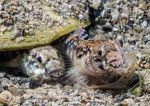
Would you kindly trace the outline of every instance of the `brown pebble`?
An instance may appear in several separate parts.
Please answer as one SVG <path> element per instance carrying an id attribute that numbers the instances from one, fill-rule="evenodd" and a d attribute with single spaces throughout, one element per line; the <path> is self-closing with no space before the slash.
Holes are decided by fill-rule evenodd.
<path id="1" fill-rule="evenodd" d="M 132 98 L 127 98 L 129 99 L 126 99 L 121 102 L 121 106 L 131 106 L 135 103 L 134 102 Z"/>
<path id="2" fill-rule="evenodd" d="M 148 85 L 145 85 L 143 89 L 145 91 L 143 92 L 150 93 L 150 85 L 146 84 Z"/>
<path id="3" fill-rule="evenodd" d="M 14 100 L 13 95 L 8 91 L 2 91 L 4 92 L 0 93 L 0 104 L 7 104 L 8 105 L 13 104 Z"/>
<path id="4" fill-rule="evenodd" d="M 8 89 L 9 92 L 13 94 L 12 95 L 16 96 L 20 96 L 24 94 L 22 93 L 24 93 L 22 89 L 12 86 L 9 86 Z"/>

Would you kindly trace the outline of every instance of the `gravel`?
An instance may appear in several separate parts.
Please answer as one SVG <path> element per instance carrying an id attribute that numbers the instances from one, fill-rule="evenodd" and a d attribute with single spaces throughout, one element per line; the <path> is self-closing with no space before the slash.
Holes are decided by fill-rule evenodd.
<path id="1" fill-rule="evenodd" d="M 150 4 L 149 0 L 100 0 L 102 4 L 101 5 L 101 10 L 97 18 L 95 18 L 95 26 L 88 29 L 88 31 L 93 38 L 94 39 L 110 39 L 117 40 L 125 52 L 130 51 L 134 52 L 138 59 L 140 64 L 140 72 L 144 75 L 146 75 L 145 79 L 145 88 L 140 96 L 133 95 L 129 95 L 126 90 L 104 90 L 106 91 L 89 89 L 83 90 L 77 90 L 72 86 L 68 85 L 64 85 L 58 82 L 48 82 L 43 84 L 39 87 L 35 82 L 32 89 L 28 79 L 21 75 L 18 71 L 10 69 L 5 70 L 1 68 L 0 75 L 0 84 L 1 82 L 0 91 L 0 102 L 4 103 L 6 99 L 5 103 L 10 105 L 17 106 L 70 106 L 134 106 L 148 106 L 150 103 L 150 89 L 146 87 L 149 83 L 150 74 L 145 72 L 150 72 L 150 28 Z M 4 8 L 3 2 L 6 2 L 6 0 L 0 0 L 0 13 L 3 9 L 12 12 L 12 15 L 5 13 L 0 15 L 0 29 L 2 32 L 11 28 L 15 29 L 16 33 L 22 34 L 24 32 L 20 27 L 20 23 L 13 23 L 15 16 L 22 17 L 22 13 L 18 13 L 9 8 L 17 8 L 17 12 L 18 10 L 26 7 L 29 10 L 28 15 L 33 16 L 32 14 L 38 11 L 44 14 L 40 9 L 41 5 L 38 0 L 32 0 L 32 4 L 29 0 L 17 0 L 17 2 L 14 0 L 17 4 L 12 5 L 13 1 L 12 0 L 8 0 Z M 47 0 L 49 6 L 54 5 L 53 11 L 57 12 L 64 17 L 77 17 L 82 20 L 86 20 L 88 18 L 87 13 L 87 9 L 82 10 L 85 6 L 89 5 L 86 0 L 78 0 L 76 3 L 75 0 Z M 35 22 L 35 26 L 40 23 L 36 23 L 36 19 L 39 19 L 40 22 L 44 22 L 38 18 L 38 14 L 35 14 L 36 18 L 31 18 L 32 24 Z M 21 21 L 21 25 L 24 25 L 26 20 L 22 20 L 27 18 L 28 20 L 28 16 L 24 16 L 25 18 L 18 18 L 17 22 Z M 10 20 L 5 22 L 6 26 L 3 22 L 3 15 L 11 18 Z M 32 34 L 32 25 L 28 22 L 29 26 L 25 30 L 30 32 L 29 29 L 30 29 Z M 36 5 L 38 7 L 37 10 L 32 9 L 32 5 Z M 74 7 L 77 7 L 74 14 L 72 11 L 74 11 Z M 66 11 L 65 7 L 70 12 L 64 12 Z M 24 5 L 29 2 L 28 6 Z M 3 94 L 8 95 L 7 97 Z M 48 24 L 51 26 L 51 23 Z"/>
<path id="2" fill-rule="evenodd" d="M 131 1 L 125 0 L 118 0 L 114 1 L 108 1 L 101 6 L 100 8 L 104 8 L 101 12 L 101 14 L 94 20 L 96 20 L 95 24 L 97 25 L 93 27 L 89 30 L 89 32 L 94 38 L 95 39 L 112 39 L 118 42 L 124 51 L 130 51 L 134 52 L 137 57 L 141 63 L 142 67 L 146 67 L 149 68 L 149 64 L 150 46 L 150 30 L 149 32 L 150 26 L 150 18 L 149 13 L 150 7 L 150 3 L 145 0 L 135 0 Z M 145 66 L 143 65 L 149 63 Z"/>
<path id="3" fill-rule="evenodd" d="M 108 90 L 102 91 L 104 90 L 99 90 L 87 89 L 83 91 L 83 90 L 74 89 L 74 87 L 69 85 L 63 85 L 57 82 L 53 83 L 45 83 L 40 87 L 36 87 L 35 89 L 31 89 L 28 85 L 27 83 L 23 82 L 21 84 L 21 79 L 23 79 L 22 77 L 20 77 L 8 74 L 3 75 L 6 76 L 1 78 L 1 91 L 2 93 L 7 91 L 8 94 L 9 92 L 12 96 L 13 94 L 13 101 L 16 101 L 14 102 L 9 102 L 13 104 L 13 106 L 28 106 L 32 105 L 44 106 L 121 106 L 119 105 L 124 106 L 148 106 L 149 103 L 150 105 L 150 94 L 143 92 L 141 96 L 129 95 L 127 95 L 126 90 Z M 24 78 L 24 79 L 25 80 L 29 79 L 28 78 Z M 4 73 L 1 72 L 1 74 L 4 74 Z M 9 96 L 8 96 L 9 98 L 11 97 Z M 5 80 L 5 84 L 4 82 Z"/>
<path id="4" fill-rule="evenodd" d="M 21 36 L 30 35 L 34 35 L 35 31 L 35 29 L 38 30 L 36 29 L 52 28 L 52 26 L 62 26 L 66 25 L 66 22 L 64 22 L 64 18 L 59 18 L 49 15 L 51 14 L 47 11 L 47 7 L 49 9 L 54 8 L 51 6 L 47 4 L 49 3 L 45 0 L 10 0 L 4 1 L 6 0 L 1 0 L 0 3 L 0 34 L 2 34 L 4 36 L 10 36 L 13 40 L 15 37 L 19 37 L 15 40 L 18 42 L 25 39 Z"/>

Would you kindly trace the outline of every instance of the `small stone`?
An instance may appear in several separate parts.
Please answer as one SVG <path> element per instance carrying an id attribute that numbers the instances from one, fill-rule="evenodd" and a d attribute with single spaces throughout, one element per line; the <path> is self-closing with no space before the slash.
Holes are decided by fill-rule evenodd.
<path id="1" fill-rule="evenodd" d="M 120 104 L 122 106 L 133 106 L 134 104 L 134 102 L 132 98 L 127 99 L 123 100 Z"/>
<path id="2" fill-rule="evenodd" d="M 23 90 L 19 88 L 12 86 L 8 86 L 8 91 L 12 93 L 12 94 L 16 96 L 20 96 L 23 95 Z"/>
<path id="3" fill-rule="evenodd" d="M 14 102 L 14 97 L 13 96 L 10 92 L 5 90 L 6 91 L 1 92 L 0 95 L 0 103 L 10 105 L 14 104 L 15 100 Z"/>
<path id="4" fill-rule="evenodd" d="M 140 2 L 138 7 L 141 9 L 146 9 L 147 7 L 147 5 L 145 1 L 141 1 L 143 2 Z"/>
<path id="5" fill-rule="evenodd" d="M 78 90 L 76 90 L 70 95 L 75 96 L 78 94 Z"/>
<path id="6" fill-rule="evenodd" d="M 0 26 L 0 30 L 1 32 L 5 32 L 7 29 L 8 28 L 4 26 Z"/>
<path id="7" fill-rule="evenodd" d="M 101 3 L 101 0 L 91 0 L 90 2 L 90 6 L 95 9 L 98 9 Z"/>
<path id="8" fill-rule="evenodd" d="M 114 22 L 118 21 L 119 15 L 119 11 L 117 10 L 115 10 L 111 13 L 112 17 L 112 21 L 116 21 Z"/>
<path id="9" fill-rule="evenodd" d="M 116 32 L 117 31 L 119 31 L 119 28 L 115 27 L 114 26 L 112 30 Z"/>
<path id="10" fill-rule="evenodd" d="M 148 25 L 148 23 L 145 19 L 141 24 L 141 28 L 143 28 L 143 29 L 147 27 Z"/>
<path id="11" fill-rule="evenodd" d="M 1 3 L 0 6 L 0 12 L 3 8 L 3 5 Z"/>
<path id="12" fill-rule="evenodd" d="M 24 41 L 25 39 L 22 35 L 21 37 L 17 37 L 16 40 L 17 43 Z"/>
<path id="13" fill-rule="evenodd" d="M 25 101 L 23 104 L 23 106 L 32 106 L 32 103 L 28 101 Z"/>
<path id="14" fill-rule="evenodd" d="M 5 75 L 5 73 L 0 73 L 0 78 L 4 77 Z"/>

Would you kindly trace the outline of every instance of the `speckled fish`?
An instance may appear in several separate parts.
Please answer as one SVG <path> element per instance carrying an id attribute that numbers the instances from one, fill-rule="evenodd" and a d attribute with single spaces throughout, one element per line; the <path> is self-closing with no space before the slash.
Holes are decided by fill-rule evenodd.
<path id="1" fill-rule="evenodd" d="M 80 87 L 87 86 L 91 86 L 91 88 L 110 89 L 116 89 L 123 88 L 127 87 L 129 83 L 130 83 L 136 67 L 136 60 L 135 56 L 131 53 L 124 53 L 121 49 L 114 41 L 106 40 L 94 40 L 88 39 L 88 34 L 83 29 L 79 29 L 72 34 L 71 35 L 66 41 L 66 43 L 67 53 L 70 58 L 72 62 L 72 66 L 68 71 L 69 80 L 70 78 L 74 83 L 78 83 Z"/>

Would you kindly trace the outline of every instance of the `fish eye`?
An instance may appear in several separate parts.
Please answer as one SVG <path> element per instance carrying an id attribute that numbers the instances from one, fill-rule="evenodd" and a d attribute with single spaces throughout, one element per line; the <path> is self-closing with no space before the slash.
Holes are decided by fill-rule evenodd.
<path id="1" fill-rule="evenodd" d="M 94 58 L 95 63 L 96 62 L 100 62 L 101 60 L 100 59 L 96 57 L 97 58 Z"/>
<path id="2" fill-rule="evenodd" d="M 39 57 L 37 57 L 38 62 L 42 63 L 42 59 L 39 55 Z"/>
<path id="3" fill-rule="evenodd" d="M 98 52 L 99 57 L 100 56 L 102 55 L 102 51 L 100 49 Z"/>

